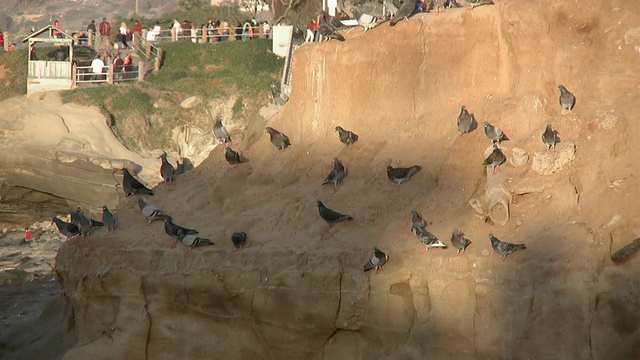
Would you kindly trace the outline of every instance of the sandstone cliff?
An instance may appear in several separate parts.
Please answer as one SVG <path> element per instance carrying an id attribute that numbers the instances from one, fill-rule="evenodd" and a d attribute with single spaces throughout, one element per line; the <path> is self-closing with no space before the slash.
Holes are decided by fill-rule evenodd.
<path id="1" fill-rule="evenodd" d="M 294 145 L 276 156 L 265 134 L 239 147 L 250 162 L 228 170 L 220 148 L 172 187 L 159 190 L 152 203 L 172 214 L 178 224 L 199 229 L 202 236 L 216 240 L 216 245 L 185 252 L 183 247 L 172 249 L 160 223 L 147 226 L 134 201 L 120 203 L 117 210 L 122 222 L 115 233 L 67 242 L 59 253 L 57 269 L 71 304 L 78 341 L 64 359 L 108 358 L 151 359 L 213 358 L 320 359 L 499 359 L 552 358 L 639 359 L 638 260 L 616 267 L 608 260 L 611 253 L 640 235 L 638 160 L 640 127 L 635 109 L 638 93 L 638 42 L 624 33 L 640 26 L 640 3 L 627 1 L 509 1 L 471 11 L 453 10 L 437 17 L 424 13 L 390 28 L 386 23 L 364 34 L 359 28 L 346 33 L 347 42 L 305 45 L 294 53 L 293 93 L 285 109 L 267 124 L 288 134 Z M 537 175 L 528 163 L 521 167 L 503 166 L 512 196 L 511 219 L 504 227 L 488 223 L 467 204 L 484 193 L 483 151 L 489 144 L 481 129 L 460 137 L 454 124 L 461 105 L 467 105 L 481 124 L 485 120 L 500 126 L 512 140 L 502 144 L 508 157 L 515 146 L 532 155 L 545 149 L 540 138 L 546 124 L 553 123 L 562 140 L 576 143 L 576 157 L 569 167 L 548 176 Z M 429 221 L 429 230 L 447 243 L 453 229 L 462 229 L 473 242 L 462 257 L 452 251 L 435 249 L 423 256 L 423 247 L 409 231 L 409 210 L 416 209 Z M 321 238 L 324 222 L 318 217 L 315 203 L 318 198 L 334 209 L 353 215 L 354 221 L 337 225 Z M 386 179 L 385 166 L 398 162 L 403 165 L 421 164 L 424 170 L 399 187 Z M 339 191 L 319 186 L 337 155 L 350 171 Z M 499 262 L 487 238 L 489 231 L 505 241 L 526 243 L 527 248 Z M 361 271 L 374 245 L 389 253 L 390 261 L 379 275 Z M 557 85 L 564 84 L 579 97 L 573 113 L 563 113 L 558 103 Z M 357 132 L 361 140 L 345 152 L 333 130 L 336 124 Z M 229 237 L 234 230 L 249 233 L 248 247 L 234 254 Z"/>

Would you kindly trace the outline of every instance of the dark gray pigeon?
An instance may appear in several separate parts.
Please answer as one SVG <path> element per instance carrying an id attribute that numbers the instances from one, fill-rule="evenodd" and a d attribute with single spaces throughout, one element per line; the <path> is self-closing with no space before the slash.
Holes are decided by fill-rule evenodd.
<path id="1" fill-rule="evenodd" d="M 78 220 L 78 227 L 82 238 L 89 236 L 90 232 L 91 232 L 92 228 L 90 221 L 85 217 L 80 217 Z"/>
<path id="2" fill-rule="evenodd" d="M 542 135 L 542 141 L 547 145 L 548 149 L 555 148 L 558 141 L 557 132 L 558 131 L 554 130 L 551 124 L 547 124 L 545 132 Z"/>
<path id="3" fill-rule="evenodd" d="M 229 134 L 226 128 L 223 126 L 222 121 L 222 116 L 218 116 L 216 123 L 214 124 L 213 131 L 215 137 L 219 142 L 224 143 L 231 142 L 231 139 Z"/>
<path id="4" fill-rule="evenodd" d="M 364 270 L 365 272 L 370 270 L 374 268 L 376 268 L 376 275 L 379 271 L 383 271 L 382 266 L 388 261 L 389 257 L 389 256 L 380 250 L 376 247 L 374 247 L 374 254 L 372 258 L 364 265 Z"/>
<path id="5" fill-rule="evenodd" d="M 462 232 L 458 230 L 454 230 L 452 234 L 451 241 L 453 247 L 457 249 L 457 254 L 460 254 L 460 252 L 464 253 L 466 249 L 466 248 L 471 242 L 470 240 L 466 238 Z"/>
<path id="6" fill-rule="evenodd" d="M 559 101 L 561 105 L 564 110 L 571 111 L 572 109 L 575 105 L 576 99 L 574 95 L 566 89 L 566 87 L 562 85 L 559 85 L 558 88 L 560 90 L 561 94 L 559 100 Z"/>
<path id="7" fill-rule="evenodd" d="M 69 211 L 70 221 L 73 224 L 78 225 L 79 215 L 82 210 L 80 206 L 79 205 L 75 211 L 71 210 Z"/>
<path id="8" fill-rule="evenodd" d="M 195 247 L 211 245 L 215 245 L 215 243 L 208 239 L 198 237 L 190 234 L 186 234 L 180 227 L 176 232 L 176 239 L 180 241 L 183 245 L 187 247 L 187 253 L 191 251 Z"/>
<path id="9" fill-rule="evenodd" d="M 345 130 L 341 127 L 340 126 L 336 126 L 335 130 L 339 133 L 339 140 L 348 147 L 358 141 L 358 135 L 350 131 Z"/>
<path id="10" fill-rule="evenodd" d="M 427 223 L 416 210 L 411 210 L 410 212 L 412 216 L 411 225 L 411 231 L 417 235 L 422 232 L 426 231 Z"/>
<path id="11" fill-rule="evenodd" d="M 346 176 L 347 174 L 347 169 L 343 165 L 338 158 L 334 157 L 333 159 L 334 167 L 328 176 L 324 180 L 323 185 L 334 183 L 334 189 L 335 191 L 342 181 Z"/>
<path id="12" fill-rule="evenodd" d="M 506 141 L 510 139 L 503 133 L 501 129 L 488 123 L 489 122 L 484 122 L 484 130 L 487 137 L 494 143 L 501 143 L 502 141 Z"/>
<path id="13" fill-rule="evenodd" d="M 231 239 L 235 249 L 234 252 L 239 250 L 243 248 L 246 243 L 247 235 L 245 232 L 234 232 Z"/>
<path id="14" fill-rule="evenodd" d="M 230 147 L 227 147 L 225 151 L 225 158 L 229 164 L 229 165 L 234 166 L 240 163 L 241 163 L 240 155 Z"/>
<path id="15" fill-rule="evenodd" d="M 170 218 L 170 216 L 166 214 L 161 210 L 154 206 L 150 204 L 146 203 L 145 199 L 141 198 L 138 198 L 138 205 L 140 209 L 142 214 L 147 218 L 149 224 L 156 220 L 166 220 Z"/>
<path id="16" fill-rule="evenodd" d="M 125 193 L 127 197 L 134 195 L 140 195 L 144 194 L 153 195 L 153 191 L 149 189 L 145 186 L 139 181 L 135 178 L 131 174 L 125 167 L 121 169 L 123 176 L 123 188 Z"/>
<path id="17" fill-rule="evenodd" d="M 184 234 L 191 235 L 199 234 L 197 230 L 185 228 L 173 223 L 171 217 L 166 217 L 164 225 L 165 233 L 174 239 L 171 245 L 172 248 L 175 248 L 176 244 L 179 239 L 178 236 L 178 231 L 180 231 Z"/>
<path id="18" fill-rule="evenodd" d="M 320 15 L 320 22 L 318 25 L 317 30 L 323 37 L 327 41 L 330 39 L 335 39 L 341 41 L 345 41 L 345 39 L 342 35 L 338 33 L 337 28 L 341 27 L 342 24 L 340 22 L 336 17 L 332 17 L 327 13 L 321 10 Z"/>
<path id="19" fill-rule="evenodd" d="M 169 163 L 167 159 L 167 153 L 163 152 L 161 156 L 159 157 L 162 161 L 162 163 L 160 169 L 161 177 L 163 178 L 164 182 L 165 185 L 173 181 L 173 180 L 175 173 L 175 169 L 172 164 Z"/>
<path id="20" fill-rule="evenodd" d="M 430 248 L 446 248 L 447 246 L 443 243 L 433 234 L 426 230 L 422 230 L 416 234 L 421 243 L 425 246 L 424 254 L 426 254 Z"/>
<path id="21" fill-rule="evenodd" d="M 413 13 L 415 11 L 417 0 L 404 0 L 395 15 L 390 22 L 390 26 L 395 26 L 397 22 L 398 22 L 404 19 L 408 19 Z"/>
<path id="22" fill-rule="evenodd" d="M 275 146 L 276 150 L 281 150 L 285 149 L 291 145 L 289 138 L 284 134 L 270 127 L 266 127 L 265 131 L 270 134 L 270 139 L 271 143 Z"/>
<path id="23" fill-rule="evenodd" d="M 391 166 L 387 166 L 387 175 L 389 179 L 399 185 L 407 181 L 415 174 L 421 170 L 421 166 L 415 165 L 408 168 L 401 168 L 403 167 L 394 168 Z"/>
<path id="24" fill-rule="evenodd" d="M 52 220 L 56 225 L 60 233 L 64 235 L 68 241 L 71 238 L 80 234 L 80 231 L 77 225 L 70 223 L 65 222 L 61 220 L 56 217 L 55 216 Z"/>
<path id="25" fill-rule="evenodd" d="M 353 220 L 352 216 L 342 214 L 328 208 L 324 206 L 324 205 L 321 201 L 317 201 L 318 210 L 320 215 L 322 219 L 326 221 L 328 225 L 325 229 L 323 233 L 326 233 L 332 226 L 334 224 L 342 221 Z"/>
<path id="26" fill-rule="evenodd" d="M 276 85 L 271 83 L 270 87 L 274 104 L 281 106 L 285 105 L 285 104 L 288 100 L 288 96 L 281 91 L 277 89 Z"/>
<path id="27" fill-rule="evenodd" d="M 85 220 L 89 225 L 90 229 L 103 226 L 103 223 L 99 221 L 93 219 L 88 216 L 82 209 L 78 208 L 77 212 L 78 216 L 78 222 L 82 222 L 80 221 Z"/>
<path id="28" fill-rule="evenodd" d="M 469 133 L 473 125 L 476 121 L 474 115 L 469 113 L 464 105 L 461 107 L 461 111 L 457 119 L 457 123 L 458 129 L 462 134 Z"/>
<path id="29" fill-rule="evenodd" d="M 471 10 L 476 7 L 484 5 L 494 5 L 494 2 L 491 0 L 465 0 L 467 3 L 471 5 L 471 7 L 467 10 Z"/>
<path id="30" fill-rule="evenodd" d="M 491 173 L 494 174 L 498 171 L 501 172 L 500 166 L 508 160 L 504 154 L 496 144 L 494 144 L 492 153 L 486 158 L 482 165 L 491 167 L 493 172 Z"/>
<path id="31" fill-rule="evenodd" d="M 102 208 L 103 211 L 102 216 L 102 222 L 106 228 L 108 233 L 114 230 L 116 224 L 116 220 L 113 214 L 109 211 L 107 206 L 105 204 Z"/>
<path id="32" fill-rule="evenodd" d="M 501 241 L 490 233 L 489 236 L 492 246 L 495 252 L 499 254 L 504 261 L 506 258 L 506 256 L 511 254 L 517 250 L 522 249 L 526 249 L 526 246 L 523 244 L 515 244 Z"/>

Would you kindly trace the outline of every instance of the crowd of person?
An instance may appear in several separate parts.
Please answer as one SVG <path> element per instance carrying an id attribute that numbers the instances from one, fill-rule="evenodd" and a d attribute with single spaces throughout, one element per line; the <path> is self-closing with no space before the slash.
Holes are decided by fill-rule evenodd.
<path id="1" fill-rule="evenodd" d="M 167 40 L 174 41 L 190 41 L 196 43 L 207 43 L 222 42 L 232 40 L 246 40 L 255 39 L 261 37 L 266 39 L 270 39 L 271 28 L 269 23 L 265 21 L 259 22 L 254 18 L 247 21 L 238 23 L 233 27 L 227 19 L 219 20 L 210 20 L 205 24 L 198 26 L 187 20 L 182 20 L 174 19 L 171 27 L 167 30 L 163 31 L 159 23 L 156 23 L 154 27 L 146 32 L 146 40 L 153 43 Z"/>

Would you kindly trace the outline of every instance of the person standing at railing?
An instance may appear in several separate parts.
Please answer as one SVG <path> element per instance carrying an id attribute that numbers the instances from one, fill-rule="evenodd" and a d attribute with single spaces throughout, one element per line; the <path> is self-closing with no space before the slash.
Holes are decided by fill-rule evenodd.
<path id="1" fill-rule="evenodd" d="M 28 58 L 32 61 L 37 61 L 38 59 L 37 57 L 35 43 L 32 43 L 30 51 L 30 58 Z"/>
<path id="2" fill-rule="evenodd" d="M 158 22 L 156 22 L 153 28 L 147 32 L 146 40 L 149 42 L 154 43 L 157 39 L 161 32 L 161 27 Z"/>
<path id="3" fill-rule="evenodd" d="M 225 19 L 220 25 L 221 42 L 222 41 L 228 41 L 230 32 L 229 31 L 229 24 L 227 20 Z"/>
<path id="4" fill-rule="evenodd" d="M 178 20 L 177 17 L 174 21 L 172 28 L 172 41 L 174 42 L 176 41 L 182 36 L 183 32 L 181 24 Z"/>
<path id="5" fill-rule="evenodd" d="M 96 32 L 95 20 L 93 18 L 87 26 L 88 40 L 88 46 L 94 46 L 94 44 Z"/>
<path id="6" fill-rule="evenodd" d="M 101 80 L 100 77 L 102 76 L 105 64 L 104 63 L 101 59 L 100 55 L 98 54 L 91 64 L 91 68 L 94 75 L 93 74 L 92 80 Z"/>
<path id="7" fill-rule="evenodd" d="M 263 27 L 264 36 L 266 40 L 269 40 L 270 34 L 270 26 L 268 22 L 264 20 Z"/>
<path id="8" fill-rule="evenodd" d="M 123 65 L 123 71 L 126 72 L 131 72 L 133 67 L 132 59 L 131 54 L 126 54 L 128 55 L 124 58 Z"/>
<path id="9" fill-rule="evenodd" d="M 133 30 L 133 34 L 132 45 L 137 48 L 137 45 L 142 37 L 142 31 L 143 29 L 141 25 L 138 20 L 135 20 L 135 24 Z"/>
<path id="10" fill-rule="evenodd" d="M 125 22 L 121 22 L 121 27 L 120 25 L 119 31 L 118 38 L 124 49 L 126 49 L 129 47 L 127 43 L 127 35 L 129 34 L 129 30 L 126 23 Z"/>
<path id="11" fill-rule="evenodd" d="M 54 21 L 54 27 L 58 30 L 54 30 L 53 33 L 53 37 L 56 38 L 60 38 L 61 34 L 61 31 L 63 31 L 62 27 L 58 19 Z"/>
<path id="12" fill-rule="evenodd" d="M 107 22 L 106 18 L 103 18 L 101 23 L 99 25 L 99 30 L 100 38 L 99 47 L 101 48 L 96 50 L 101 51 L 106 53 L 108 51 L 109 43 L 109 39 L 111 28 L 111 26 L 109 22 Z"/>

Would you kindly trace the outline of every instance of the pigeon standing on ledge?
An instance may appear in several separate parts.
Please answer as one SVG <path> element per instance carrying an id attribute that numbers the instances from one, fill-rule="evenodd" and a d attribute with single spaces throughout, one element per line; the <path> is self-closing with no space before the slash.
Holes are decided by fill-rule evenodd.
<path id="1" fill-rule="evenodd" d="M 181 228 L 177 230 L 176 235 L 176 239 L 180 241 L 184 245 L 187 247 L 187 253 L 191 251 L 193 248 L 201 246 L 211 245 L 215 245 L 215 243 L 208 239 L 202 238 L 190 234 L 186 234 Z"/>
<path id="2" fill-rule="evenodd" d="M 506 258 L 506 256 L 511 254 L 517 250 L 526 249 L 526 246 L 523 244 L 515 244 L 501 241 L 490 233 L 489 236 L 492 246 L 495 252 L 499 254 L 504 261 Z"/>
<path id="3" fill-rule="evenodd" d="M 322 185 L 325 185 L 330 183 L 334 183 L 334 190 L 336 190 L 340 184 L 342 180 L 346 177 L 347 173 L 347 169 L 343 165 L 338 158 L 334 157 L 333 159 L 334 167 L 330 173 L 325 179 Z"/>
<path id="4" fill-rule="evenodd" d="M 241 161 L 239 153 L 235 151 L 230 147 L 227 147 L 225 151 L 225 158 L 229 165 L 234 166 L 240 163 L 241 163 Z"/>
<path id="5" fill-rule="evenodd" d="M 245 232 L 234 232 L 231 239 L 235 249 L 234 252 L 239 250 L 243 248 L 246 243 L 247 235 Z"/>
<path id="6" fill-rule="evenodd" d="M 422 232 L 426 230 L 427 224 L 427 223 L 416 210 L 411 210 L 410 212 L 412 216 L 411 225 L 411 231 L 417 235 Z"/>
<path id="7" fill-rule="evenodd" d="M 400 21 L 404 19 L 408 19 L 413 13 L 415 11 L 417 0 L 404 0 L 395 15 L 390 22 L 390 26 L 394 26 Z"/>
<path id="8" fill-rule="evenodd" d="M 486 122 L 484 122 L 484 129 L 486 136 L 493 142 L 491 143 L 496 143 L 500 144 L 502 141 L 506 141 L 510 139 L 502 132 L 502 131 L 499 127 L 491 125 L 490 123 Z"/>
<path id="9" fill-rule="evenodd" d="M 167 159 L 167 153 L 163 152 L 160 158 L 162 162 L 160 169 L 161 176 L 164 180 L 165 185 L 173 181 L 173 180 L 175 173 L 175 169 L 172 164 L 169 163 Z"/>
<path id="10" fill-rule="evenodd" d="M 561 94 L 559 100 L 560 103 L 563 109 L 567 111 L 571 111 L 575 105 L 576 99 L 574 95 L 566 89 L 563 85 L 559 85 L 558 88 L 560 90 Z"/>
<path id="11" fill-rule="evenodd" d="M 553 129 L 552 125 L 551 124 L 547 124 L 545 131 L 542 135 L 542 141 L 547 145 L 548 149 L 555 148 L 558 141 L 557 135 L 557 131 Z"/>
<path id="12" fill-rule="evenodd" d="M 494 5 L 494 2 L 491 0 L 465 0 L 467 3 L 471 5 L 471 7 L 467 10 L 471 10 L 475 8 L 476 7 L 486 5 Z"/>
<path id="13" fill-rule="evenodd" d="M 383 272 L 382 266 L 388 261 L 389 257 L 389 256 L 380 250 L 376 247 L 374 247 L 374 254 L 372 258 L 364 265 L 364 270 L 365 272 L 370 270 L 374 268 L 376 268 L 376 275 L 381 269 Z"/>
<path id="14" fill-rule="evenodd" d="M 108 233 L 114 230 L 116 224 L 116 220 L 112 213 L 108 210 L 108 208 L 105 204 L 102 209 L 103 210 L 102 217 L 102 222 L 105 227 L 106 227 Z"/>
<path id="15" fill-rule="evenodd" d="M 387 175 L 389 179 L 399 185 L 407 181 L 415 174 L 421 170 L 421 166 L 415 165 L 408 168 L 401 168 L 403 167 L 394 168 L 391 166 L 387 166 Z"/>
<path id="16" fill-rule="evenodd" d="M 142 214 L 147 218 L 149 224 L 156 220 L 166 220 L 170 218 L 170 216 L 164 213 L 164 212 L 153 205 L 149 204 L 142 198 L 138 198 L 138 205 L 140 209 Z"/>
<path id="17" fill-rule="evenodd" d="M 269 133 L 271 143 L 274 145 L 277 151 L 285 149 L 291 145 L 289 138 L 284 134 L 270 127 L 266 127 L 265 132 Z"/>
<path id="18" fill-rule="evenodd" d="M 153 195 L 153 191 L 148 188 L 135 178 L 131 174 L 125 167 L 121 169 L 123 176 L 123 181 L 122 183 L 124 191 L 127 197 L 134 195 L 142 195 L 144 194 Z"/>
<path id="19" fill-rule="evenodd" d="M 342 214 L 328 208 L 324 206 L 324 205 L 321 201 L 317 201 L 318 210 L 320 215 L 322 219 L 326 221 L 328 225 L 325 229 L 323 233 L 326 233 L 332 226 L 334 224 L 342 221 L 353 220 L 352 216 Z"/>
<path id="20" fill-rule="evenodd" d="M 320 14 L 320 21 L 318 25 L 317 30 L 326 40 L 335 39 L 341 41 L 345 41 L 345 39 L 342 35 L 338 33 L 337 28 L 341 26 L 339 19 L 332 17 L 326 12 L 322 11 Z"/>
<path id="21" fill-rule="evenodd" d="M 452 234 L 451 241 L 453 247 L 456 248 L 457 252 L 456 254 L 460 254 L 460 252 L 464 253 L 466 249 L 466 248 L 471 242 L 470 240 L 466 238 L 462 232 L 458 230 L 454 230 Z"/>
<path id="22" fill-rule="evenodd" d="M 462 134 L 469 133 L 473 125 L 476 121 L 474 115 L 469 113 L 464 105 L 461 107 L 461 111 L 457 119 L 457 123 L 458 129 Z"/>
<path id="23" fill-rule="evenodd" d="M 215 137 L 220 143 L 224 143 L 231 142 L 231 139 L 229 134 L 227 130 L 222 123 L 222 116 L 219 116 L 216 121 L 213 128 L 213 132 Z"/>
<path id="24" fill-rule="evenodd" d="M 358 141 L 359 136 L 351 131 L 344 130 L 341 126 L 336 126 L 334 131 L 337 131 L 339 135 L 339 140 L 348 147 Z"/>
<path id="25" fill-rule="evenodd" d="M 56 225 L 60 233 L 64 235 L 66 237 L 67 241 L 72 237 L 76 236 L 80 234 L 80 231 L 77 225 L 70 223 L 65 222 L 61 220 L 56 217 L 55 216 L 52 220 Z"/>
<path id="26" fill-rule="evenodd" d="M 425 247 L 424 253 L 426 254 L 430 248 L 446 248 L 447 246 L 443 243 L 433 234 L 426 230 L 422 230 L 417 233 L 418 238 Z"/>
<path id="27" fill-rule="evenodd" d="M 498 171 L 501 171 L 500 166 L 508 160 L 504 154 L 496 144 L 494 144 L 492 153 L 486 158 L 482 165 L 491 167 L 493 172 L 491 173 L 494 174 Z"/>

